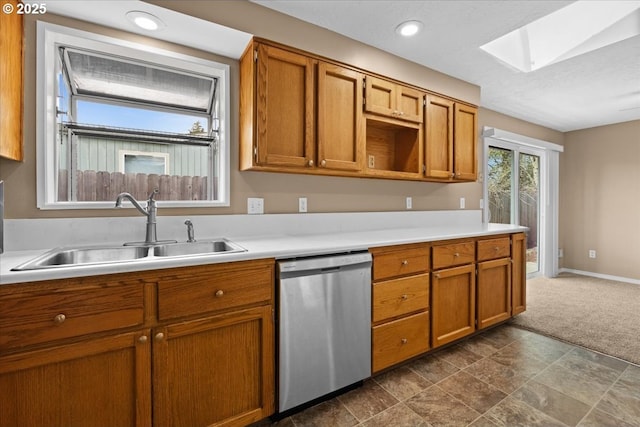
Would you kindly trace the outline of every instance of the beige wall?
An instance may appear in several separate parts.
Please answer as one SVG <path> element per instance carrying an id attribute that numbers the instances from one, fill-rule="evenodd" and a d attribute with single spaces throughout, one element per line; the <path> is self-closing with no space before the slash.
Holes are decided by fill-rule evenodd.
<path id="1" fill-rule="evenodd" d="M 404 210 L 406 196 L 413 196 L 413 210 L 458 209 L 460 197 L 465 197 L 467 209 L 478 209 L 482 191 L 482 183 L 447 184 L 280 174 L 256 172 L 239 172 L 238 167 L 238 65 L 236 61 L 134 35 L 128 34 L 49 14 L 40 18 L 54 23 L 121 37 L 216 60 L 230 64 L 232 81 L 231 178 L 232 193 L 230 208 L 161 209 L 160 215 L 238 214 L 246 212 L 246 197 L 264 197 L 266 213 L 282 213 L 297 212 L 298 197 L 307 196 L 309 212 L 385 211 Z M 458 80 L 320 28 L 245 1 L 217 1 L 214 8 L 208 3 L 197 1 L 175 1 L 154 3 L 280 42 L 345 62 L 476 104 L 480 101 L 480 88 Z M 36 143 L 35 139 L 36 83 L 36 38 L 35 17 L 25 16 L 25 75 L 24 134 L 25 158 L 23 163 L 0 159 L 0 179 L 5 180 L 5 218 L 28 218 L 136 215 L 132 210 L 95 210 L 41 211 L 36 208 Z M 479 115 L 479 134 L 483 126 L 493 126 L 530 136 L 560 143 L 563 134 L 487 110 L 481 109 Z M 480 161 L 482 141 L 478 138 Z"/>
<path id="2" fill-rule="evenodd" d="M 565 151 L 560 157 L 560 246 L 565 250 L 561 267 L 640 280 L 640 121 L 622 123 L 565 133 Z M 591 249 L 596 250 L 597 259 L 590 259 L 587 252 Z"/>

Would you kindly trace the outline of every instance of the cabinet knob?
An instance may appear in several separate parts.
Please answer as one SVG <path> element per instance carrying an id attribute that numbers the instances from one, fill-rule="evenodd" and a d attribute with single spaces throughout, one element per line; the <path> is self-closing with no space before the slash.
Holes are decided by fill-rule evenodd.
<path id="1" fill-rule="evenodd" d="M 435 277 L 439 279 L 440 278 L 440 274 L 435 274 Z"/>
<path id="2" fill-rule="evenodd" d="M 164 339 L 164 334 L 161 332 L 160 332 L 155 335 L 155 339 L 156 341 L 160 341 Z"/>
<path id="3" fill-rule="evenodd" d="M 407 294 L 403 294 L 401 297 L 402 300 L 406 300 L 408 299 L 408 295 Z"/>
<path id="4" fill-rule="evenodd" d="M 455 176 L 454 172 L 453 174 L 452 172 L 450 175 L 451 178 L 454 178 Z"/>
<path id="5" fill-rule="evenodd" d="M 139 337 L 138 340 L 141 343 L 146 343 L 148 339 L 149 338 L 145 335 L 143 335 Z"/>
<path id="6" fill-rule="evenodd" d="M 314 162 L 313 160 L 309 160 L 307 164 L 309 166 L 307 167 L 312 167 L 314 166 Z"/>
<path id="7" fill-rule="evenodd" d="M 460 254 L 456 252 L 455 254 L 454 252 L 454 257 L 459 257 L 460 255 Z"/>
<path id="8" fill-rule="evenodd" d="M 215 296 L 218 297 L 222 297 L 224 295 L 224 291 L 222 290 L 218 290 L 215 292 Z"/>
<path id="9" fill-rule="evenodd" d="M 57 324 L 61 324 L 66 321 L 66 316 L 63 314 L 59 314 L 54 317 L 54 322 Z"/>
<path id="10" fill-rule="evenodd" d="M 324 167 L 326 166 L 326 161 L 324 158 L 321 162 L 321 166 Z"/>
<path id="11" fill-rule="evenodd" d="M 494 248 L 496 252 L 499 251 L 499 247 L 495 246 L 497 247 Z"/>
<path id="12" fill-rule="evenodd" d="M 405 266 L 408 265 L 408 260 L 404 260 L 400 263 Z"/>
<path id="13" fill-rule="evenodd" d="M 401 342 L 403 345 L 408 343 L 408 339 L 404 338 L 403 339 L 402 337 Z"/>

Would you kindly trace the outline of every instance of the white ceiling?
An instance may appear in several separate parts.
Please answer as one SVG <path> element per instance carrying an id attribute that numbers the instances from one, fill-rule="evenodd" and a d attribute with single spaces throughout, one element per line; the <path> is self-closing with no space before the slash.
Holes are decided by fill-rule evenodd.
<path id="1" fill-rule="evenodd" d="M 568 131 L 640 119 L 640 35 L 530 73 L 523 73 L 505 66 L 478 47 L 573 2 L 571 1 L 508 1 L 500 0 L 450 1 L 320 0 L 251 0 L 253 2 L 325 28 L 481 87 L 481 106 L 560 131 Z M 424 24 L 423 31 L 409 40 L 395 34 L 395 27 L 405 20 L 421 20 Z M 640 10 L 636 14 L 638 27 L 640 23 Z"/>
<path id="2" fill-rule="evenodd" d="M 481 45 L 566 5 L 572 1 L 530 0 L 439 0 L 392 0 L 250 0 L 257 4 L 273 9 L 325 28 L 481 87 L 481 105 L 489 109 L 561 131 L 567 131 L 640 119 L 640 35 L 530 73 L 521 73 L 505 66 L 480 49 Z M 149 36 L 122 17 L 128 10 L 146 10 L 163 19 L 168 27 L 153 35 L 158 38 L 234 58 L 238 58 L 252 35 L 136 0 L 119 1 L 107 0 L 80 1 L 58 0 L 46 2 L 50 12 Z M 424 23 L 424 30 L 413 38 L 403 39 L 394 32 L 398 23 L 416 18 Z M 210 43 L 212 33 L 226 41 L 223 45 Z M 26 3 L 42 2 L 38 0 L 22 0 Z M 640 9 L 636 21 L 640 27 Z"/>

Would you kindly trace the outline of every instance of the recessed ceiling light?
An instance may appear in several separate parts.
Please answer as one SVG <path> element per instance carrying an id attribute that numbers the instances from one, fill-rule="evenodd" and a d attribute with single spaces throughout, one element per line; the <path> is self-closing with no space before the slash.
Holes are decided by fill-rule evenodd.
<path id="1" fill-rule="evenodd" d="M 422 22 L 415 20 L 411 20 L 402 23 L 396 27 L 395 32 L 405 37 L 410 37 L 416 34 L 421 30 L 423 26 Z"/>
<path id="2" fill-rule="evenodd" d="M 166 26 L 162 20 L 154 15 L 146 12 L 140 11 L 129 11 L 126 15 L 129 20 L 137 26 L 145 30 L 152 31 L 156 31 L 161 29 Z"/>

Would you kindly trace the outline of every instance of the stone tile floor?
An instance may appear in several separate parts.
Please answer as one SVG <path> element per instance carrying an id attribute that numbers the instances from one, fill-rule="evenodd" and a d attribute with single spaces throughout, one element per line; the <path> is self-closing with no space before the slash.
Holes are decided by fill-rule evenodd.
<path id="1" fill-rule="evenodd" d="M 506 324 L 434 353 L 430 354 L 367 380 L 362 387 L 319 404 L 275 423 L 266 420 L 257 426 L 300 427 L 336 427 L 359 426 L 367 427 L 510 426 L 640 426 L 640 367 Z"/>

